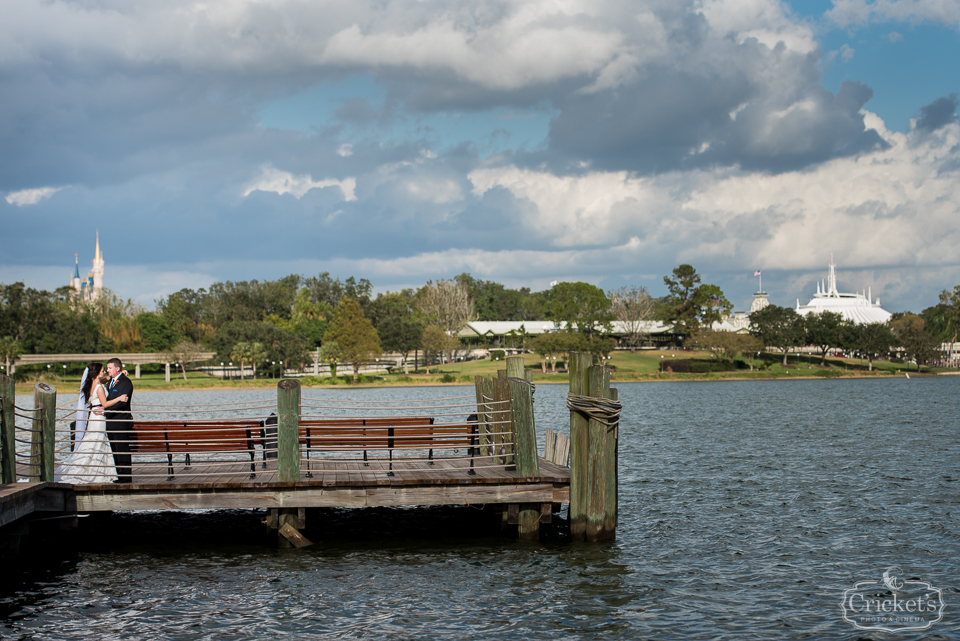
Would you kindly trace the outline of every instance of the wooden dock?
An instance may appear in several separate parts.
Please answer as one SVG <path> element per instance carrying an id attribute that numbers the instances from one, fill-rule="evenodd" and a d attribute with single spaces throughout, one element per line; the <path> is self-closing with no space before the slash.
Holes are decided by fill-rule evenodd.
<path id="1" fill-rule="evenodd" d="M 316 399 L 301 399 L 298 381 L 287 379 L 279 383 L 273 435 L 243 419 L 223 419 L 223 426 L 206 417 L 201 422 L 169 418 L 169 409 L 156 421 L 144 420 L 135 428 L 140 439 L 149 438 L 150 449 L 134 455 L 131 483 L 54 483 L 54 464 L 69 453 L 69 434 L 57 433 L 56 390 L 38 382 L 30 427 L 14 427 L 11 379 L 1 376 L 3 484 L 0 488 L 0 536 L 13 525 L 45 513 L 67 517 L 81 513 L 130 510 L 269 509 L 274 529 L 293 544 L 308 544 L 297 530 L 297 514 L 308 508 L 454 505 L 489 506 L 503 513 L 504 526 L 515 524 L 519 538 L 538 538 L 539 524 L 549 522 L 562 504 L 570 504 L 572 536 L 592 540 L 612 538 L 616 522 L 616 431 L 607 424 L 597 427 L 589 406 L 590 374 L 607 387 L 599 390 L 609 400 L 609 372 L 600 367 L 589 367 L 589 355 L 581 355 L 577 407 L 572 409 L 571 461 L 586 460 L 582 470 L 566 466 L 566 449 L 560 461 L 537 456 L 533 407 L 533 385 L 526 379 L 521 358 L 508 358 L 507 369 L 496 379 L 477 378 L 475 401 L 466 424 L 441 413 L 440 421 L 409 416 L 353 418 L 317 418 Z M 553 456 L 556 437 L 550 433 L 546 455 Z M 29 452 L 18 451 L 15 443 L 29 443 Z M 443 408 L 461 408 L 446 398 Z M 592 478 L 592 489 L 583 483 Z"/>

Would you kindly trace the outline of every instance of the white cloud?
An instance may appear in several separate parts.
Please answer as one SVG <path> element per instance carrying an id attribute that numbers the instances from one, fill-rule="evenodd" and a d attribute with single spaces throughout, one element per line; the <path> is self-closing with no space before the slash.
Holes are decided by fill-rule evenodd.
<path id="1" fill-rule="evenodd" d="M 848 62 L 853 59 L 855 53 L 855 49 L 851 48 L 848 44 L 843 44 L 840 49 L 840 54 L 842 62 Z"/>
<path id="2" fill-rule="evenodd" d="M 355 201 L 356 178 L 348 177 L 341 180 L 333 179 L 325 179 L 315 182 L 309 174 L 299 176 L 267 166 L 263 168 L 260 178 L 249 184 L 243 193 L 244 198 L 255 191 L 274 192 L 281 195 L 288 193 L 299 199 L 310 190 L 336 186 L 341 190 L 345 201 Z"/>
<path id="3" fill-rule="evenodd" d="M 7 203 L 19 206 L 32 205 L 36 204 L 42 200 L 48 198 L 64 187 L 44 187 L 42 188 L 27 189 L 8 193 L 5 199 Z"/>
<path id="4" fill-rule="evenodd" d="M 594 172 L 579 176 L 559 176 L 545 172 L 508 167 L 479 169 L 469 174 L 477 197 L 498 186 L 537 205 L 533 219 L 526 221 L 558 248 L 619 244 L 624 237 L 637 236 L 640 252 L 667 253 L 672 259 L 710 265 L 715 269 L 747 269 L 759 264 L 768 269 L 793 270 L 821 269 L 834 253 L 847 266 L 882 268 L 897 265 L 937 268 L 958 264 L 954 248 L 960 245 L 960 193 L 956 189 L 960 165 L 960 125 L 950 124 L 928 138 L 887 131 L 879 117 L 867 111 L 864 120 L 890 143 L 889 149 L 855 157 L 835 159 L 811 169 L 774 175 L 733 170 L 676 172 L 641 179 L 623 172 Z"/>
<path id="5" fill-rule="evenodd" d="M 872 22 L 897 21 L 909 22 L 932 21 L 956 28 L 960 28 L 960 3 L 952 0 L 835 0 L 833 8 L 826 12 L 826 16 L 841 27 Z"/>
<path id="6" fill-rule="evenodd" d="M 350 157 L 353 153 L 353 144 L 345 143 L 340 146 L 337 151 L 337 154 L 342 157 Z"/>

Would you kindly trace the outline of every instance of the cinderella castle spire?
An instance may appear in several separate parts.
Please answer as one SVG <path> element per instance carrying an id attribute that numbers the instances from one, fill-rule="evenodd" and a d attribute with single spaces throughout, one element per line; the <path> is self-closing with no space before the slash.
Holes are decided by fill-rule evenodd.
<path id="1" fill-rule="evenodd" d="M 99 234 L 97 230 L 95 252 L 95 256 L 92 262 L 92 267 L 85 281 L 80 280 L 79 266 L 77 256 L 75 253 L 75 268 L 70 284 L 76 292 L 78 299 L 89 302 L 96 300 L 101 296 L 103 287 L 104 263 L 102 252 L 99 243 Z"/>

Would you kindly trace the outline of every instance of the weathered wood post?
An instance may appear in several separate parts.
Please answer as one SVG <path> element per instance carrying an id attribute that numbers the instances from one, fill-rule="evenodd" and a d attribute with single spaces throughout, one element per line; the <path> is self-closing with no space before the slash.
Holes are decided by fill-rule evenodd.
<path id="1" fill-rule="evenodd" d="M 524 361 L 523 356 L 510 356 L 506 358 L 506 375 L 509 379 L 510 377 L 524 379 Z"/>
<path id="2" fill-rule="evenodd" d="M 283 379 L 278 384 L 278 482 L 294 482 L 299 480 L 300 474 L 299 420 L 300 412 L 300 382 L 295 379 Z"/>
<path id="3" fill-rule="evenodd" d="M 571 355 L 570 394 L 598 400 L 596 404 L 579 399 L 583 409 L 571 409 L 571 482 L 570 519 L 571 537 L 575 540 L 600 541 L 615 538 L 617 515 L 617 488 L 618 424 L 607 425 L 618 413 L 617 404 L 601 403 L 601 400 L 618 400 L 617 391 L 609 389 L 610 369 L 604 366 L 591 366 L 592 358 L 589 354 Z"/>
<path id="4" fill-rule="evenodd" d="M 169 363 L 165 363 L 165 382 L 169 383 L 171 380 L 170 368 L 170 364 Z"/>
<path id="5" fill-rule="evenodd" d="M 299 439 L 300 399 L 301 386 L 298 379 L 283 379 L 278 384 L 278 482 L 295 482 L 300 480 L 300 448 Z M 280 536 L 278 541 L 282 547 L 303 547 L 311 543 L 299 533 L 299 511 L 297 507 L 279 508 L 277 525 Z"/>
<path id="6" fill-rule="evenodd" d="M 56 389 L 45 383 L 40 382 L 35 384 L 34 391 L 34 405 L 35 411 L 33 417 L 33 428 L 31 448 L 31 476 L 39 476 L 40 481 L 52 482 L 54 478 L 55 424 L 56 416 Z"/>
<path id="7" fill-rule="evenodd" d="M 0 452 L 2 468 L 2 478 L 0 482 L 7 484 L 16 482 L 15 418 L 15 384 L 13 378 L 5 375 L 0 375 L 0 397 L 2 404 L 0 408 Z"/>
<path id="8" fill-rule="evenodd" d="M 607 429 L 606 442 L 606 464 L 604 478 L 605 484 L 604 529 L 607 539 L 611 540 L 615 538 L 618 521 L 618 469 L 619 441 L 618 437 L 619 423 Z M 615 401 L 619 400 L 618 390 L 614 388 L 609 388 L 608 399 Z"/>
<path id="9" fill-rule="evenodd" d="M 584 540 L 586 536 L 587 516 L 590 488 L 590 479 L 585 476 L 588 469 L 588 419 L 582 414 L 571 410 L 570 422 L 571 459 L 570 464 L 571 476 L 569 514 L 571 539 L 576 540 Z M 591 354 L 572 352 L 569 356 L 569 393 L 576 395 L 589 395 L 589 370 L 592 365 L 593 359 Z"/>
<path id="10" fill-rule="evenodd" d="M 493 383 L 491 379 L 481 376 L 475 376 L 475 391 L 477 402 L 478 428 L 480 453 L 481 457 L 492 456 L 493 452 L 491 436 L 491 423 L 495 420 L 490 404 L 493 399 Z"/>
<path id="11" fill-rule="evenodd" d="M 606 473 L 608 468 L 607 435 L 609 427 L 603 421 L 590 417 L 588 421 L 588 441 L 587 470 L 584 476 L 590 486 L 586 508 L 586 527 L 585 538 L 589 541 L 599 541 L 608 538 L 604 529 L 605 510 L 607 501 L 606 494 L 607 490 Z M 601 365 L 596 365 L 589 368 L 589 396 L 595 398 L 607 398 L 609 391 L 609 369 Z"/>
<path id="12" fill-rule="evenodd" d="M 516 472 L 518 477 L 536 477 L 540 476 L 536 440 L 533 399 L 533 386 L 524 380 L 512 376 L 508 381 L 512 403 L 512 419 L 516 441 L 515 450 Z M 539 535 L 539 526 L 541 515 L 541 505 L 537 503 L 524 503 L 519 506 L 518 525 L 518 535 L 520 539 L 537 539 Z"/>
<path id="13" fill-rule="evenodd" d="M 495 454 L 500 458 L 500 463 L 508 466 L 515 464 L 515 433 L 510 405 L 511 399 L 509 382 L 506 377 L 500 377 L 492 380 L 496 422 L 494 426 L 494 445 L 496 449 Z"/>

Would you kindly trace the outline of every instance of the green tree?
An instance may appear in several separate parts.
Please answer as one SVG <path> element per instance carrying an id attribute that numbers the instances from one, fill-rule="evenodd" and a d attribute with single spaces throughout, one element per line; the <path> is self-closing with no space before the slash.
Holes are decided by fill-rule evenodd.
<path id="1" fill-rule="evenodd" d="M 177 336 L 169 325 L 166 318 L 160 314 L 153 312 L 142 312 L 135 318 L 140 330 L 140 335 L 145 349 L 149 352 L 160 352 L 169 348 Z"/>
<path id="2" fill-rule="evenodd" d="M 248 354 L 252 367 L 253 378 L 256 378 L 256 373 L 258 365 L 264 363 L 267 358 L 267 351 L 265 345 L 259 342 L 253 342 L 248 344 L 249 348 Z"/>
<path id="3" fill-rule="evenodd" d="M 337 364 L 343 360 L 343 354 L 337 342 L 333 340 L 326 340 L 319 349 L 319 361 L 329 365 L 331 377 L 337 377 Z"/>
<path id="4" fill-rule="evenodd" d="M 324 340 L 332 340 L 336 342 L 343 354 L 344 360 L 352 364 L 355 380 L 358 375 L 361 364 L 382 354 L 381 344 L 375 328 L 365 316 L 358 302 L 348 297 L 340 299 L 336 312 L 335 317 Z"/>
<path id="5" fill-rule="evenodd" d="M 821 352 L 821 365 L 825 365 L 825 357 L 830 348 L 841 346 L 844 335 L 845 324 L 842 314 L 825 310 L 819 313 L 810 313 L 803 318 L 804 338 L 805 342 L 814 346 Z"/>
<path id="6" fill-rule="evenodd" d="M 425 354 L 426 368 L 426 373 L 430 374 L 429 368 L 432 357 L 455 349 L 459 345 L 459 341 L 445 332 L 439 327 L 435 325 L 429 325 L 423 331 L 421 344 Z"/>
<path id="7" fill-rule="evenodd" d="M 11 363 L 15 363 L 22 353 L 20 344 L 10 336 L 0 338 L 0 358 L 5 362 L 5 374 L 9 376 L 10 372 Z"/>
<path id="8" fill-rule="evenodd" d="M 803 323 L 801 318 L 794 309 L 771 305 L 750 314 L 751 333 L 762 341 L 764 345 L 776 348 L 783 353 L 783 365 L 787 365 L 787 355 L 790 347 L 800 344 L 803 339 Z"/>
<path id="9" fill-rule="evenodd" d="M 676 330 L 685 335 L 697 330 L 701 325 L 709 326 L 727 316 L 733 307 L 718 286 L 701 283 L 701 277 L 690 264 L 682 264 L 673 270 L 672 278 L 666 275 L 663 279 L 668 288 L 669 293 L 660 309 L 663 315 L 662 320 L 673 323 Z"/>
<path id="10" fill-rule="evenodd" d="M 844 329 L 843 345 L 861 353 L 861 357 L 866 356 L 869 364 L 868 370 L 872 371 L 874 358 L 888 353 L 890 349 L 898 340 L 888 324 L 883 323 L 856 324 L 851 322 Z"/>
<path id="11" fill-rule="evenodd" d="M 899 346 L 907 357 L 916 360 L 918 373 L 923 363 L 935 357 L 939 349 L 941 341 L 938 337 L 927 331 L 924 319 L 912 313 L 906 313 L 901 317 L 891 322 L 891 328 L 896 335 Z"/>
<path id="12" fill-rule="evenodd" d="M 407 289 L 399 292 L 389 292 L 378 295 L 377 299 L 370 305 L 370 316 L 380 338 L 382 347 L 387 352 L 396 352 L 401 354 L 404 373 L 408 373 L 408 355 L 420 347 L 424 325 L 423 315 L 415 309 L 416 295 L 413 290 Z"/>
<path id="13" fill-rule="evenodd" d="M 245 341 L 240 341 L 233 345 L 230 356 L 231 359 L 240 363 L 240 379 L 243 380 L 244 364 L 249 363 L 252 359 L 252 355 L 251 344 Z"/>
<path id="14" fill-rule="evenodd" d="M 202 348 L 199 344 L 194 343 L 190 341 L 181 341 L 166 352 L 165 356 L 168 361 L 174 363 L 180 367 L 183 379 L 186 383 L 187 379 L 185 371 L 188 365 L 198 362 L 202 360 L 201 354 Z"/>
<path id="15" fill-rule="evenodd" d="M 610 301 L 602 289 L 584 282 L 563 282 L 555 285 L 551 291 L 551 298 L 548 308 L 548 319 L 563 324 L 565 328 L 578 331 L 592 338 L 598 329 L 601 333 L 608 333 L 612 330 L 611 323 L 615 318 L 610 309 Z"/>

